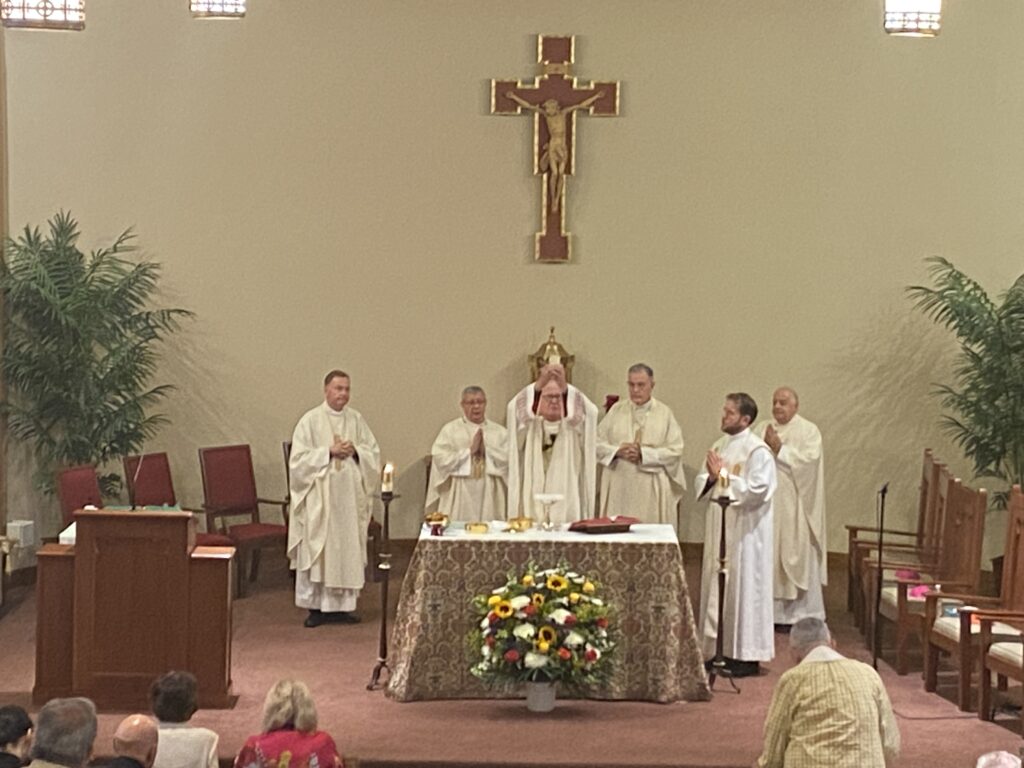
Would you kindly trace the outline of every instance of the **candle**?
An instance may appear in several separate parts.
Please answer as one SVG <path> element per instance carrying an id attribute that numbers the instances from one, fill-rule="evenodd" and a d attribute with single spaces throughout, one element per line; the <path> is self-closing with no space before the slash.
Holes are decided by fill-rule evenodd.
<path id="1" fill-rule="evenodd" d="M 382 476 L 381 489 L 383 493 L 389 493 L 393 492 L 394 468 L 393 464 L 389 462 L 384 465 Z"/>
<path id="2" fill-rule="evenodd" d="M 719 470 L 717 485 L 719 489 L 724 493 L 726 492 L 729 487 L 729 474 L 727 469 L 724 467 Z"/>

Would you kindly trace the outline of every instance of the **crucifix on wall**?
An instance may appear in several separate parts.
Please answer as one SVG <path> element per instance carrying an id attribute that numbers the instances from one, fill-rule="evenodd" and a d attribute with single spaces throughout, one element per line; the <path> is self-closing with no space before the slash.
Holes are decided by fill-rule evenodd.
<path id="1" fill-rule="evenodd" d="M 541 195 L 541 231 L 535 234 L 535 259 L 544 262 L 567 262 L 571 256 L 571 236 L 565 229 L 566 178 L 574 173 L 576 113 L 582 111 L 598 116 L 616 116 L 619 112 L 619 82 L 593 82 L 588 86 L 581 86 L 573 75 L 574 51 L 574 38 L 538 35 L 538 60 L 540 73 L 531 84 L 518 80 L 491 80 L 491 114 L 518 115 L 526 111 L 534 114 L 534 174 L 542 176 Z"/>

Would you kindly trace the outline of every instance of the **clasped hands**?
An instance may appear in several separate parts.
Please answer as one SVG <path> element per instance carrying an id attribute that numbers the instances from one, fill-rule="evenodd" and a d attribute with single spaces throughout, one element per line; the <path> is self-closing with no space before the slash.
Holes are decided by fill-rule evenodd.
<path id="1" fill-rule="evenodd" d="M 330 448 L 330 455 L 332 458 L 345 459 L 354 455 L 356 451 L 354 444 L 350 441 L 341 439 L 336 437 Z"/>
<path id="2" fill-rule="evenodd" d="M 623 443 L 616 452 L 615 457 L 636 464 L 640 464 L 642 460 L 642 450 L 640 444 L 634 442 L 632 443 Z"/>
<path id="3" fill-rule="evenodd" d="M 485 447 L 483 429 L 478 429 L 471 440 L 470 449 L 471 458 L 482 459 L 485 454 Z"/>
<path id="4" fill-rule="evenodd" d="M 768 424 L 765 431 L 764 440 L 775 455 L 778 455 L 782 446 L 782 441 L 778 434 L 772 425 Z"/>

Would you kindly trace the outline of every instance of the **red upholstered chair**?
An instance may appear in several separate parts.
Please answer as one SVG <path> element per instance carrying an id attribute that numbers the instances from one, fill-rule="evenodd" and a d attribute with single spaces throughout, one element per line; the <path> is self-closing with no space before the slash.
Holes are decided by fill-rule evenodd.
<path id="1" fill-rule="evenodd" d="M 178 506 L 167 454 L 163 452 L 141 455 L 126 456 L 123 461 L 126 485 L 131 502 L 137 507 L 156 506 Z M 234 542 L 229 536 L 213 531 L 196 533 L 196 545 L 201 546 L 234 546 Z"/>
<path id="2" fill-rule="evenodd" d="M 246 582 L 245 575 L 247 562 L 251 564 L 249 580 L 255 580 L 258 574 L 260 551 L 266 547 L 286 547 L 288 501 L 258 497 L 256 489 L 250 449 L 248 445 L 199 448 L 204 496 L 203 510 L 207 516 L 207 531 L 223 533 L 230 537 L 238 553 L 238 595 L 244 595 Z M 261 522 L 259 512 L 261 503 L 280 507 L 284 524 Z M 228 521 L 241 518 L 243 522 Z"/>
<path id="3" fill-rule="evenodd" d="M 74 512 L 88 505 L 103 507 L 103 502 L 95 466 L 91 465 L 81 465 L 62 470 L 57 473 L 57 488 L 61 510 L 65 526 L 69 525 L 73 522 Z"/>

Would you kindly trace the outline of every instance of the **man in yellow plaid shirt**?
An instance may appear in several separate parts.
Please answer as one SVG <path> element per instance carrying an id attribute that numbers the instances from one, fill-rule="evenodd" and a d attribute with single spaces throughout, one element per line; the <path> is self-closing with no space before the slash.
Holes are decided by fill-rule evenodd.
<path id="1" fill-rule="evenodd" d="M 869 665 L 844 657 L 833 649 L 831 636 L 824 622 L 816 618 L 805 618 L 794 624 L 790 636 L 790 647 L 800 662 L 782 675 L 774 691 L 764 729 L 764 749 L 757 766 L 764 768 L 883 768 L 899 754 L 900 737 L 890 701 L 879 675 Z"/>

